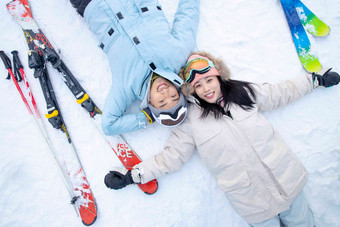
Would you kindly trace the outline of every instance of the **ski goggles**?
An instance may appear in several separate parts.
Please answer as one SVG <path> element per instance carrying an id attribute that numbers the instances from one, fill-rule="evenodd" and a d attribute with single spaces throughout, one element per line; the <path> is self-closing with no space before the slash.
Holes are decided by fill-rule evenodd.
<path id="1" fill-rule="evenodd" d="M 196 73 L 203 74 L 207 72 L 212 68 L 216 68 L 215 67 L 214 63 L 210 60 L 202 58 L 196 58 L 191 60 L 185 65 L 183 73 L 184 75 L 184 80 L 189 83 L 193 81 Z"/>
<path id="2" fill-rule="evenodd" d="M 155 118 L 158 123 L 164 126 L 171 127 L 177 126 L 178 125 L 182 123 L 186 117 L 187 113 L 187 107 L 182 106 L 181 108 L 177 109 L 174 113 L 162 112 L 157 116 L 154 115 Z"/>

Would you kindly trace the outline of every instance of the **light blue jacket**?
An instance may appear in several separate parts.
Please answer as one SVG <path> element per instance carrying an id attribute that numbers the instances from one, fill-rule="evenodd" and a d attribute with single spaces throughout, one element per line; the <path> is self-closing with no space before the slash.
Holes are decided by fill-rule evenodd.
<path id="1" fill-rule="evenodd" d="M 103 112 L 102 126 L 104 134 L 113 135 L 132 131 L 146 127 L 146 120 L 145 115 L 141 112 L 134 114 L 124 114 L 128 107 L 137 99 L 142 100 L 141 109 L 145 108 L 148 102 L 150 81 L 152 71 L 164 77 L 173 82 L 176 86 L 180 86 L 183 82 L 177 75 L 196 45 L 196 36 L 199 18 L 199 0 L 180 0 L 177 11 L 174 18 L 174 22 L 171 29 L 159 3 L 157 0 L 92 0 L 86 8 L 84 13 L 84 17 L 88 23 L 90 28 L 100 41 L 100 46 L 107 55 L 111 67 L 112 75 L 112 86 L 107 97 Z"/>

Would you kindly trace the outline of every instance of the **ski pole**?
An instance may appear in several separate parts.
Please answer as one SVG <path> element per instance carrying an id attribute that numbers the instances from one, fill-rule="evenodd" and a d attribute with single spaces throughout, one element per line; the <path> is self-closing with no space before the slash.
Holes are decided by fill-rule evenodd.
<path id="1" fill-rule="evenodd" d="M 3 52 L 5 51 L 0 51 L 0 55 L 3 62 L 5 66 L 5 67 L 8 71 L 17 89 L 20 94 L 21 97 L 26 106 L 27 110 L 29 111 L 30 115 L 33 115 L 33 113 L 24 95 L 23 94 L 21 89 L 18 83 L 16 78 L 13 73 L 11 67 L 11 62 L 7 55 Z"/>
<path id="2" fill-rule="evenodd" d="M 18 51 L 15 50 L 11 52 L 13 56 L 13 66 L 15 73 L 17 73 L 18 78 L 22 78 L 26 86 L 26 89 L 29 95 L 30 99 L 31 102 L 35 111 L 35 113 L 38 119 L 42 118 L 41 117 L 36 104 L 33 94 L 30 88 L 29 84 L 27 80 L 26 74 L 24 72 L 23 67 L 20 60 L 18 55 Z"/>
<path id="3" fill-rule="evenodd" d="M 73 202 L 76 197 L 73 192 L 72 186 L 70 185 L 70 181 L 68 178 L 68 173 L 65 172 L 64 169 L 57 159 L 55 150 L 47 134 L 47 132 L 43 124 L 32 93 L 29 87 L 29 85 L 23 70 L 23 68 L 20 62 L 17 51 L 13 51 L 12 53 L 14 58 L 16 62 L 15 67 L 17 66 L 26 85 L 32 104 L 33 105 L 36 112 L 36 117 L 33 113 L 19 85 L 17 80 L 12 71 L 11 66 L 11 62 L 7 55 L 3 52 L 5 51 L 0 51 L 0 56 L 13 81 L 14 81 L 16 87 L 30 114 L 33 118 L 46 142 L 50 149 L 58 165 L 62 172 L 63 177 L 67 186 L 67 187 Z M 79 217 L 79 213 L 77 209 L 75 209 L 76 212 Z M 74 205 L 76 204 L 71 203 Z"/>

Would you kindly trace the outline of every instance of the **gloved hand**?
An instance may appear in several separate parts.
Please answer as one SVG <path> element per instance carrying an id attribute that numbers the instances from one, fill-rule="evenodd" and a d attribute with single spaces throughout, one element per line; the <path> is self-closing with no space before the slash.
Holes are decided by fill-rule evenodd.
<path id="1" fill-rule="evenodd" d="M 147 121 L 151 124 L 153 124 L 155 120 L 152 114 L 150 109 L 148 107 L 144 109 L 143 108 L 143 112 L 146 116 Z"/>
<path id="2" fill-rule="evenodd" d="M 312 74 L 313 78 L 313 82 L 314 88 L 319 87 L 317 86 L 330 87 L 339 84 L 340 80 L 340 77 L 338 73 L 334 72 L 331 71 L 331 68 L 324 71 L 325 72 L 321 71 L 319 73 L 323 75 L 321 75 L 314 73 Z"/>
<path id="3" fill-rule="evenodd" d="M 138 170 L 135 169 L 131 170 L 121 169 L 119 170 L 111 171 L 105 176 L 104 181 L 106 186 L 111 189 L 115 189 L 116 190 L 121 189 L 128 185 L 138 183 L 140 183 L 140 179 Z"/>

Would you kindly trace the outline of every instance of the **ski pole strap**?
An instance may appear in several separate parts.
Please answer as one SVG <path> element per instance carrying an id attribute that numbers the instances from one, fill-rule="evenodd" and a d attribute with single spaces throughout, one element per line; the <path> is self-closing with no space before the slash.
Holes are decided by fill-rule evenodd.
<path id="1" fill-rule="evenodd" d="M 9 80 L 10 78 L 11 62 L 7 55 L 3 52 L 5 51 L 0 51 L 0 56 L 4 64 L 6 69 L 8 70 L 8 76 L 5 78 Z"/>
<path id="2" fill-rule="evenodd" d="M 20 72 L 20 69 L 23 69 L 23 67 L 20 60 L 18 55 L 18 51 L 15 50 L 11 52 L 13 55 L 13 64 L 14 74 L 18 82 L 22 81 L 22 76 Z"/>

